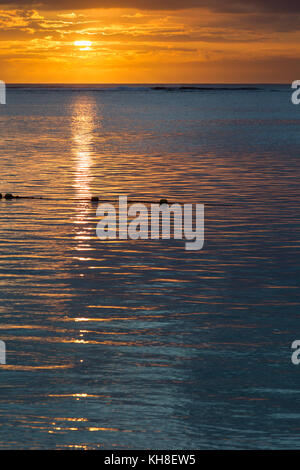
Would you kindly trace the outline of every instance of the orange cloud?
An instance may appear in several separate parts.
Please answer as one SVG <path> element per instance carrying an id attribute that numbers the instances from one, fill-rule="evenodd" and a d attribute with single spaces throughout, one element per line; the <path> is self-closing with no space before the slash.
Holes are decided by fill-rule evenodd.
<path id="1" fill-rule="evenodd" d="M 179 2 L 163 2 L 163 6 L 173 8 L 167 11 L 155 11 L 155 1 L 151 11 L 146 9 L 148 1 L 127 3 L 140 5 L 140 9 L 99 8 L 79 10 L 73 7 L 80 3 L 62 0 L 58 2 L 45 2 L 39 2 L 50 9 L 33 8 L 36 2 L 27 2 L 30 8 L 0 9 L 0 61 L 1 79 L 10 82 L 135 82 L 193 82 L 290 82 L 300 76 L 299 47 L 300 32 L 298 27 L 300 14 L 278 13 L 283 8 L 283 2 L 274 2 L 275 11 L 270 11 L 271 1 L 252 0 L 247 3 L 247 12 L 243 11 L 242 2 L 233 0 L 227 3 L 226 12 L 219 1 L 187 1 L 188 9 L 178 11 Z M 91 41 L 89 48 L 79 48 L 73 45 L 79 41 Z M 210 4 L 210 8 L 191 8 L 195 4 L 204 6 Z M 297 12 L 298 3 L 290 2 Z M 63 8 L 52 9 L 59 3 Z M 93 6 L 92 0 L 86 6 Z"/>

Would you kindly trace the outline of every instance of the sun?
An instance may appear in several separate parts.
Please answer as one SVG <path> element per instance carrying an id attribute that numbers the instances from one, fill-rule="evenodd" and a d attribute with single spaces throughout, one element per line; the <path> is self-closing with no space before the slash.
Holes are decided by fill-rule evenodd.
<path id="1" fill-rule="evenodd" d="M 91 50 L 92 42 L 90 41 L 82 40 L 78 40 L 80 41 L 75 41 L 74 44 L 75 46 L 80 47 L 80 50 Z"/>

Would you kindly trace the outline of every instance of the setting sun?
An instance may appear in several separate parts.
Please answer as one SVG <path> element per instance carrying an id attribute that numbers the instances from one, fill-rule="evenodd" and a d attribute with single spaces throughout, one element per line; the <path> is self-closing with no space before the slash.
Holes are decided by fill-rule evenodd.
<path id="1" fill-rule="evenodd" d="M 80 41 L 76 41 L 75 40 L 74 45 L 81 48 L 80 50 L 90 50 L 91 46 L 92 46 L 92 42 L 90 41 L 82 40 L 78 40 Z"/>

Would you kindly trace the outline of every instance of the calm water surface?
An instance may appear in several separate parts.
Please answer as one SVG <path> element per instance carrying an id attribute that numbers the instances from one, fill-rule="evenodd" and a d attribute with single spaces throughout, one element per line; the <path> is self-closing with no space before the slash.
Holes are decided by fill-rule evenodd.
<path id="1" fill-rule="evenodd" d="M 21 87 L 8 89 L 7 106 L 0 106 L 0 191 L 47 198 L 43 200 L 0 201 L 0 338 L 7 344 L 7 365 L 0 368 L 0 448 L 53 449 L 199 449 L 300 448 L 300 368 L 291 364 L 291 342 L 300 338 L 299 245 L 300 108 L 291 104 L 289 86 L 259 86 L 252 90 L 164 90 L 116 88 L 39 88 Z M 205 203 L 205 245 L 202 251 L 186 252 L 181 240 L 131 241 L 99 241 L 96 236 L 96 207 L 83 200 L 93 194 L 113 199 L 120 195 L 151 201 L 167 196 L 171 201 Z"/>

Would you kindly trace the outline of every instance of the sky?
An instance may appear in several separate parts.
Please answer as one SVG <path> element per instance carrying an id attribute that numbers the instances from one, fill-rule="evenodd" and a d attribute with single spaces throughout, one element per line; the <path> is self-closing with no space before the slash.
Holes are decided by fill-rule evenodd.
<path id="1" fill-rule="evenodd" d="M 58 0 L 0 1 L 0 79 L 8 83 L 289 83 L 300 78 L 300 0 L 123 0 Z"/>

